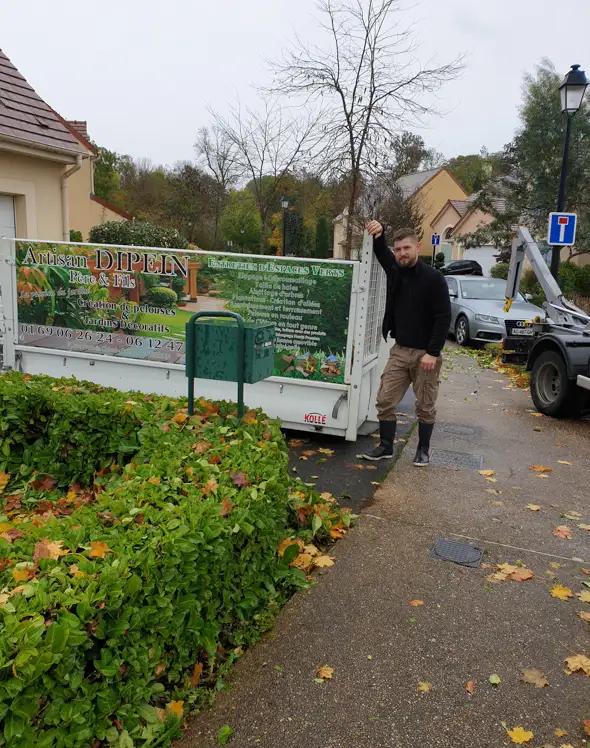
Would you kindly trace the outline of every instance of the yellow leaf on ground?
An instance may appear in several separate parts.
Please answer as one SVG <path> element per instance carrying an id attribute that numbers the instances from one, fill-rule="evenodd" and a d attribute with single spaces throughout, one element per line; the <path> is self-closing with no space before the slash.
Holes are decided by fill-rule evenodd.
<path id="1" fill-rule="evenodd" d="M 11 476 L 8 474 L 4 472 L 0 472 L 0 494 L 2 494 Z"/>
<path id="2" fill-rule="evenodd" d="M 197 663 L 194 665 L 193 672 L 190 683 L 192 687 L 196 687 L 198 684 L 202 673 L 203 667 L 202 663 Z"/>
<path id="3" fill-rule="evenodd" d="M 334 503 L 336 500 L 332 494 L 328 492 L 324 492 L 319 495 L 322 499 L 322 500 L 330 503 Z"/>
<path id="4" fill-rule="evenodd" d="M 496 474 L 494 470 L 488 469 L 484 469 L 486 470 L 478 470 L 479 474 L 485 477 L 491 477 L 495 475 Z"/>
<path id="5" fill-rule="evenodd" d="M 510 730 L 506 730 L 511 739 L 513 743 L 518 744 L 523 744 L 529 742 L 534 736 L 534 732 L 525 730 L 521 727 L 517 727 Z"/>
<path id="6" fill-rule="evenodd" d="M 486 481 L 493 483 L 496 483 L 497 481 L 497 479 L 493 477 L 486 477 Z"/>
<path id="7" fill-rule="evenodd" d="M 417 687 L 418 692 L 424 693 L 428 693 L 429 692 L 433 689 L 433 685 L 431 683 L 427 682 L 419 682 L 418 686 Z"/>
<path id="8" fill-rule="evenodd" d="M 568 735 L 567 731 L 561 728 L 556 728 L 555 732 L 554 733 L 555 737 L 564 737 Z"/>
<path id="9" fill-rule="evenodd" d="M 287 548 L 292 545 L 298 545 L 301 551 L 303 549 L 303 545 L 302 541 L 286 538 L 278 544 L 277 549 L 279 556 L 283 556 Z"/>
<path id="10" fill-rule="evenodd" d="M 157 476 L 152 476 L 148 479 L 148 483 L 156 485 L 161 483 L 161 478 Z"/>
<path id="11" fill-rule="evenodd" d="M 474 681 L 468 681 L 466 684 L 466 690 L 467 690 L 469 694 L 473 694 L 474 690 Z"/>
<path id="12" fill-rule="evenodd" d="M 311 565 L 313 560 L 313 556 L 305 553 L 301 553 L 294 559 L 291 565 L 304 571 L 307 571 Z"/>
<path id="13" fill-rule="evenodd" d="M 532 504 L 528 504 L 526 508 L 532 511 L 540 511 L 542 507 L 540 505 Z"/>
<path id="14" fill-rule="evenodd" d="M 581 523 L 583 524 L 578 524 L 578 528 L 586 531 L 590 531 L 590 526 L 589 524 L 585 524 Z"/>
<path id="15" fill-rule="evenodd" d="M 590 623 L 590 612 L 583 611 L 579 611 L 579 617 L 584 621 Z"/>
<path id="16" fill-rule="evenodd" d="M 549 565 L 552 568 L 556 569 L 560 569 L 562 565 L 556 562 L 550 562 Z"/>
<path id="17" fill-rule="evenodd" d="M 584 730 L 587 735 L 590 735 L 590 720 L 584 720 L 583 724 Z"/>
<path id="18" fill-rule="evenodd" d="M 323 555 L 313 559 L 313 566 L 322 568 L 325 567 L 330 567 L 334 565 L 334 561 L 327 555 Z"/>
<path id="19" fill-rule="evenodd" d="M 63 541 L 50 541 L 47 537 L 34 545 L 34 554 L 33 558 L 35 565 L 40 560 L 46 558 L 54 560 L 58 560 L 60 556 L 69 554 L 69 549 L 62 549 Z"/>
<path id="20" fill-rule="evenodd" d="M 189 416 L 185 413 L 179 412 L 171 419 L 174 422 L 178 424 L 183 424 L 188 420 Z M 175 703 L 182 703 L 180 702 L 172 702 Z"/>
<path id="21" fill-rule="evenodd" d="M 93 541 L 89 544 L 91 545 L 90 557 L 103 558 L 104 556 L 112 551 L 106 543 L 102 541 Z"/>
<path id="22" fill-rule="evenodd" d="M 288 442 L 288 446 L 291 448 L 298 448 L 304 446 L 305 442 L 304 440 L 300 439 L 293 439 Z"/>
<path id="23" fill-rule="evenodd" d="M 408 604 L 413 607 L 419 607 L 424 605 L 424 601 L 420 600 L 410 600 Z"/>
<path id="24" fill-rule="evenodd" d="M 570 467 L 573 463 L 568 461 L 562 460 L 558 460 L 558 463 L 564 465 L 570 465 Z"/>
<path id="25" fill-rule="evenodd" d="M 534 573 L 530 569 L 526 568 L 521 568 L 517 571 L 512 573 L 509 577 L 510 580 L 523 582 L 531 579 L 534 577 Z"/>
<path id="26" fill-rule="evenodd" d="M 334 455 L 334 450 L 326 448 L 319 448 L 317 451 L 323 455 L 332 456 Z"/>
<path id="27" fill-rule="evenodd" d="M 539 473 L 548 473 L 553 471 L 553 469 L 554 468 L 541 465 L 531 465 L 533 466 L 529 466 L 529 470 Z"/>
<path id="28" fill-rule="evenodd" d="M 509 575 L 514 573 L 520 570 L 519 566 L 509 564 L 507 563 L 497 565 L 498 571 L 504 574 Z"/>
<path id="29" fill-rule="evenodd" d="M 182 718 L 184 713 L 183 705 L 184 707 L 184 701 L 171 701 L 168 705 L 169 712 L 178 718 Z"/>
<path id="30" fill-rule="evenodd" d="M 75 577 L 82 578 L 87 576 L 83 571 L 79 570 L 78 566 L 76 564 L 72 564 L 69 568 L 69 573 L 73 575 Z"/>
<path id="31" fill-rule="evenodd" d="M 550 685 L 545 675 L 539 669 L 533 668 L 526 668 L 522 672 L 521 680 L 526 683 L 533 685 L 538 688 L 543 688 Z"/>
<path id="32" fill-rule="evenodd" d="M 563 525 L 555 527 L 552 534 L 557 537 L 564 539 L 571 539 L 571 530 L 568 526 Z"/>
<path id="33" fill-rule="evenodd" d="M 587 675 L 590 676 L 590 659 L 585 655 L 582 654 L 574 656 L 568 657 L 565 662 L 569 671 L 573 672 L 582 671 Z"/>
<path id="34" fill-rule="evenodd" d="M 317 677 L 326 680 L 332 679 L 334 672 L 334 668 L 326 666 L 322 666 L 317 669 L 316 673 Z"/>
<path id="35" fill-rule="evenodd" d="M 577 597 L 583 602 L 590 603 L 590 592 L 589 590 L 585 590 L 577 594 Z"/>
<path id="36" fill-rule="evenodd" d="M 315 557 L 321 555 L 320 552 L 316 546 L 312 544 L 308 544 L 310 545 L 305 545 L 303 549 L 303 552 L 311 555 Z"/>
<path id="37" fill-rule="evenodd" d="M 12 529 L 13 525 L 9 523 L 0 523 L 0 533 L 3 533 L 11 529 Z"/>
<path id="38" fill-rule="evenodd" d="M 486 489 L 486 492 L 495 495 L 500 495 L 504 492 L 501 490 L 495 489 L 489 488 L 491 489 Z"/>
<path id="39" fill-rule="evenodd" d="M 203 495 L 205 496 L 209 495 L 215 491 L 218 487 L 218 483 L 214 478 L 210 478 L 206 483 L 202 490 Z"/>
<path id="40" fill-rule="evenodd" d="M 590 575 L 590 569 L 587 569 L 582 567 L 580 570 L 582 574 L 586 575 Z"/>
<path id="41" fill-rule="evenodd" d="M 551 591 L 551 596 L 558 599 L 562 600 L 566 600 L 574 596 L 572 590 L 562 585 L 557 584 L 553 587 Z"/>
<path id="42" fill-rule="evenodd" d="M 20 582 L 27 581 L 33 577 L 34 573 L 34 568 L 31 566 L 28 567 L 19 569 L 20 568 L 15 568 L 11 571 L 15 582 Z"/>

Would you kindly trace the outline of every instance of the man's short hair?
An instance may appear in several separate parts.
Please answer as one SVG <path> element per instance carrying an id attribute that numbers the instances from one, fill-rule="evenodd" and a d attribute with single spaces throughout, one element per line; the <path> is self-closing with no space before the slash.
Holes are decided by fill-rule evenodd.
<path id="1" fill-rule="evenodd" d="M 400 241 L 404 239 L 409 238 L 419 244 L 419 239 L 416 230 L 411 228 L 401 228 L 396 231 L 393 236 L 393 242 Z"/>

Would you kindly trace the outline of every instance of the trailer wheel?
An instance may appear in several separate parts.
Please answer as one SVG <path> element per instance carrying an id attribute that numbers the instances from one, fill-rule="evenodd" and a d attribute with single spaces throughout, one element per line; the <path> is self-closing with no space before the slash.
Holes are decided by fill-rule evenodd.
<path id="1" fill-rule="evenodd" d="M 584 392 L 580 390 L 575 381 L 569 378 L 565 361 L 560 352 L 549 350 L 540 354 L 533 366 L 531 374 L 531 396 L 538 411 L 548 416 L 559 418 L 563 418 L 579 414 L 583 407 Z"/>

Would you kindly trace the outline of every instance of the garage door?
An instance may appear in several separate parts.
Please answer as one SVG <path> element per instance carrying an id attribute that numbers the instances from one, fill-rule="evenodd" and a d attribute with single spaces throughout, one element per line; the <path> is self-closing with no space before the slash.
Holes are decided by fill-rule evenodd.
<path id="1" fill-rule="evenodd" d="M 496 264 L 496 259 L 495 255 L 498 254 L 498 250 L 494 247 L 485 246 L 477 248 L 469 249 L 464 249 L 462 259 L 467 260 L 473 260 L 478 262 L 482 268 L 484 276 L 489 276 L 491 268 Z"/>
<path id="2" fill-rule="evenodd" d="M 16 234 L 14 202 L 14 198 L 11 196 L 0 195 L 0 237 L 5 236 L 3 237 L 15 238 Z"/>

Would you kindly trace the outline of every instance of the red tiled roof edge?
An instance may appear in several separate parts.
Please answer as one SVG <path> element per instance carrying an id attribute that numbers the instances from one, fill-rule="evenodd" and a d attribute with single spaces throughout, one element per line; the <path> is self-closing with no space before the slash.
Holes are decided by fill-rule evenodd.
<path id="1" fill-rule="evenodd" d="M 124 211 L 108 201 L 94 194 L 91 194 L 90 197 L 93 201 L 114 212 L 124 218 L 128 220 L 133 220 L 133 216 L 130 214 Z"/>

